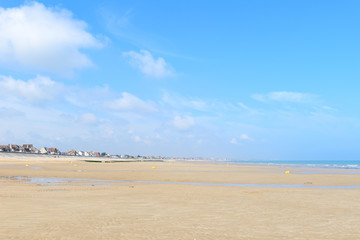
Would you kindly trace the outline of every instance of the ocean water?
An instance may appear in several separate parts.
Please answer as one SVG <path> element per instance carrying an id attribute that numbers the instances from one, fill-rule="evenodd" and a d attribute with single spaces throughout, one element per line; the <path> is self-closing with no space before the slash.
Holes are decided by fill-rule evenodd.
<path id="1" fill-rule="evenodd" d="M 265 165 L 286 166 L 300 168 L 304 167 L 306 168 L 329 169 L 360 169 L 360 160 L 253 160 L 249 161 L 239 160 L 232 160 L 227 162 L 235 163 L 254 164 Z"/>

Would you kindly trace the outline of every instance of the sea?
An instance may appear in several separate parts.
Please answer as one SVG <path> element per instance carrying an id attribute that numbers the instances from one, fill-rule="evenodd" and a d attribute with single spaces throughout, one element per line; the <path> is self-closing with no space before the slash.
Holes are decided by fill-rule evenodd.
<path id="1" fill-rule="evenodd" d="M 228 160 L 230 161 L 225 161 L 230 163 L 251 164 L 267 165 L 282 166 L 286 166 L 298 168 L 303 168 L 326 169 L 355 169 L 360 170 L 360 160 Z"/>

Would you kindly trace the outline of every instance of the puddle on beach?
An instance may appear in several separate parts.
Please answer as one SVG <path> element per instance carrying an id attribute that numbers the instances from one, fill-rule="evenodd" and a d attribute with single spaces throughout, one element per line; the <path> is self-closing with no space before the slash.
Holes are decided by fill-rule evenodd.
<path id="1" fill-rule="evenodd" d="M 60 187 L 72 186 L 87 187 L 109 187 L 118 186 L 123 183 L 133 183 L 156 184 L 165 184 L 188 185 L 215 186 L 220 186 L 243 187 L 252 187 L 275 188 L 304 188 L 327 189 L 360 189 L 360 185 L 350 186 L 316 186 L 312 185 L 292 184 L 250 184 L 228 183 L 218 183 L 196 182 L 173 182 L 153 181 L 131 180 L 111 180 L 93 179 L 71 178 L 60 178 L 52 177 L 48 178 L 40 177 L 12 177 L 10 178 L 31 183 L 35 183 L 43 186 Z"/>

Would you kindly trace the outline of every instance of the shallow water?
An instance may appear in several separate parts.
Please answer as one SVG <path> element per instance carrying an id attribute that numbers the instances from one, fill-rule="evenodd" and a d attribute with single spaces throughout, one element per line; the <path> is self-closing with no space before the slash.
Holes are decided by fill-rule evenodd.
<path id="1" fill-rule="evenodd" d="M 24 177 L 18 176 L 13 179 L 24 181 L 31 183 L 34 183 L 45 186 L 63 186 L 61 187 L 70 186 L 78 186 L 85 187 L 83 186 L 100 187 L 104 187 L 119 186 L 116 184 L 123 183 L 134 183 L 157 184 L 165 184 L 188 185 L 216 186 L 246 187 L 252 187 L 275 188 L 305 188 L 328 189 L 360 189 L 360 185 L 346 186 L 322 186 L 295 184 L 254 184 L 224 183 L 195 182 L 172 182 L 154 181 L 132 180 L 112 180 L 94 179 L 72 178 L 59 178 L 53 177 L 49 178 L 39 177 Z"/>

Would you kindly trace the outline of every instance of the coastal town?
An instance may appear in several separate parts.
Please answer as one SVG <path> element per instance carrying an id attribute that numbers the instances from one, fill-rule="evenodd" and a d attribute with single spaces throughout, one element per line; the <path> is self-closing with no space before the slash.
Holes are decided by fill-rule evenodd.
<path id="1" fill-rule="evenodd" d="M 24 153 L 34 154 L 51 155 L 57 156 L 59 155 L 68 156 L 72 156 L 95 157 L 104 157 L 111 158 L 130 159 L 166 159 L 166 157 L 160 156 L 144 156 L 136 155 L 138 156 L 126 155 L 112 155 L 108 153 L 104 152 L 86 151 L 73 149 L 67 152 L 60 151 L 57 147 L 43 147 L 39 149 L 32 144 L 25 144 L 21 145 L 15 144 L 8 144 L 6 145 L 0 145 L 0 152 Z"/>

